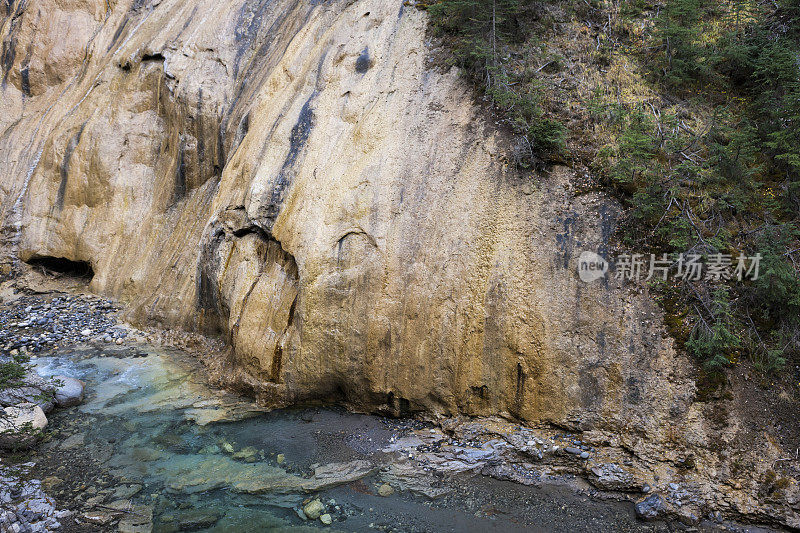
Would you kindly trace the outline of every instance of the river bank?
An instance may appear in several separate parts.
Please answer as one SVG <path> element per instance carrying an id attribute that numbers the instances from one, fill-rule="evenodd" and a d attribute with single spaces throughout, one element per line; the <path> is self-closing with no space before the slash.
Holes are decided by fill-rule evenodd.
<path id="1" fill-rule="evenodd" d="M 153 344 L 153 335 L 119 323 L 114 303 L 88 295 L 51 292 L 5 297 L 1 311 L 3 349 L 28 352 L 39 376 L 68 376 L 86 383 L 85 401 L 80 406 L 52 411 L 43 441 L 31 451 L 6 454 L 0 466 L 7 480 L 13 467 L 18 473 L 2 505 L 19 519 L 3 526 L 5 531 L 241 531 L 330 529 L 352 531 L 763 531 L 758 528 L 727 523 L 722 515 L 702 514 L 702 488 L 665 478 L 645 480 L 635 456 L 611 457 L 614 447 L 599 436 L 573 434 L 557 428 L 528 428 L 504 419 L 430 418 L 399 419 L 352 413 L 335 405 L 266 411 L 247 398 L 213 388 L 202 365 L 187 352 Z M 40 506 L 25 514 L 33 501 Z"/>

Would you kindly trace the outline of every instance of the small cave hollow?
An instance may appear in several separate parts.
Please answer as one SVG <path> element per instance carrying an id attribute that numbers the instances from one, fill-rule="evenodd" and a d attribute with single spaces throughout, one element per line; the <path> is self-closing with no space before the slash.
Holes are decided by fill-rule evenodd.
<path id="1" fill-rule="evenodd" d="M 27 261 L 28 265 L 37 270 L 43 271 L 48 274 L 64 277 L 80 278 L 90 282 L 95 274 L 90 263 L 86 261 L 74 261 L 62 257 L 44 256 L 35 256 Z"/>

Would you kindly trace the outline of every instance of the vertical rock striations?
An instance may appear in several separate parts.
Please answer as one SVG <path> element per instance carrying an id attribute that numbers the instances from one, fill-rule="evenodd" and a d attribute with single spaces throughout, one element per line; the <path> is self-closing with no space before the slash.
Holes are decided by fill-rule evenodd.
<path id="1" fill-rule="evenodd" d="M 689 364 L 664 335 L 655 304 L 611 281 L 580 282 L 574 267 L 582 250 L 605 251 L 616 219 L 617 205 L 598 193 L 574 194 L 570 169 L 558 166 L 548 173 L 520 176 L 509 169 L 504 154 L 505 141 L 471 99 L 455 71 L 432 68 L 425 14 L 398 1 L 206 0 L 10 0 L 1 7 L 2 93 L 0 100 L 0 156 L 5 174 L 0 184 L 0 217 L 6 249 L 24 261 L 58 258 L 91 266 L 93 290 L 127 301 L 136 320 L 224 335 L 233 347 L 235 362 L 263 401 L 275 405 L 334 395 L 371 410 L 510 415 L 527 421 L 612 435 L 633 453 L 678 461 L 682 447 L 706 448 L 711 430 L 696 402 Z"/>

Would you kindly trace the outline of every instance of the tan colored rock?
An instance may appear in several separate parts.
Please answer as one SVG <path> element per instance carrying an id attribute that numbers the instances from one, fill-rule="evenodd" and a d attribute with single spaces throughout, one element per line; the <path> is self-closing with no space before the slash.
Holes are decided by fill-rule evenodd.
<path id="1" fill-rule="evenodd" d="M 50 255 L 90 263 L 95 273 L 91 289 L 129 301 L 135 320 L 222 334 L 234 347 L 232 376 L 273 406 L 327 396 L 399 414 L 420 409 L 446 413 L 509 414 L 534 422 L 553 422 L 583 429 L 634 425 L 656 438 L 674 397 L 692 395 L 693 385 L 680 370 L 687 367 L 658 329 L 641 325 L 656 308 L 610 283 L 583 284 L 575 274 L 575 259 L 583 248 L 604 248 L 616 211 L 614 203 L 595 194 L 576 198 L 570 193 L 570 169 L 520 177 L 506 167 L 503 139 L 487 126 L 455 71 L 427 70 L 426 14 L 375 0 L 346 4 L 316 5 L 284 0 L 246 25 L 244 4 L 166 0 L 149 9 L 115 3 L 103 23 L 87 22 L 89 56 L 77 73 L 67 62 L 53 65 L 65 82 L 25 99 L 25 110 L 4 99 L 8 131 L 0 152 L 14 161 L 1 193 L 3 216 L 23 261 Z M 372 68 L 357 73 L 354 60 L 367 49 Z M 95 7 L 84 6 L 88 19 L 95 20 Z"/>
<path id="2" fill-rule="evenodd" d="M 645 286 L 638 293 L 614 280 L 585 283 L 577 279 L 576 260 L 583 250 L 607 252 L 619 207 L 600 193 L 574 194 L 574 170 L 563 166 L 518 176 L 505 159 L 507 141 L 487 120 L 456 71 L 431 69 L 425 12 L 391 1 L 320 2 L 277 0 L 262 8 L 252 2 L 199 0 L 44 0 L 9 3 L 0 24 L 4 49 L 0 93 L 0 219 L 5 253 L 27 261 L 46 256 L 86 262 L 94 271 L 90 289 L 127 302 L 131 321 L 222 336 L 232 347 L 230 359 L 219 362 L 220 377 L 273 407 L 318 398 L 344 399 L 357 408 L 402 414 L 421 409 L 439 414 L 500 415 L 538 424 L 613 435 L 628 452 L 658 463 L 666 471 L 693 450 L 709 479 L 722 479 L 731 462 L 716 452 L 715 443 L 752 442 L 733 413 L 726 428 L 715 428 L 695 398 L 692 362 L 675 351 Z M 768 464 L 793 452 L 769 443 L 746 452 L 751 465 Z M 783 524 L 800 524 L 798 513 L 784 506 Z M 355 70 L 356 58 L 367 53 L 370 69 Z"/>
<path id="3" fill-rule="evenodd" d="M 314 520 L 320 517 L 325 508 L 324 503 L 323 505 L 319 499 L 315 499 L 303 506 L 303 510 L 305 514 L 309 519 Z"/>

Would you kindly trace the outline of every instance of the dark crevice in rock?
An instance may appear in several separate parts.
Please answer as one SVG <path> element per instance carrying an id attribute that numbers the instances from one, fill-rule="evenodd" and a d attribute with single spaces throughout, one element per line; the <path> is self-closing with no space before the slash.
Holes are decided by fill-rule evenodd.
<path id="1" fill-rule="evenodd" d="M 250 127 L 250 112 L 246 112 L 240 121 L 235 134 L 233 142 L 231 146 L 231 153 L 234 153 L 238 148 L 241 143 L 248 132 Z"/>
<path id="2" fill-rule="evenodd" d="M 355 67 L 356 72 L 363 74 L 367 72 L 370 68 L 372 66 L 372 62 L 370 57 L 368 48 L 364 48 L 364 49 L 356 60 Z"/>
<path id="3" fill-rule="evenodd" d="M 26 263 L 35 268 L 41 269 L 47 272 L 54 273 L 69 277 L 79 278 L 83 278 L 89 281 L 93 278 L 94 272 L 90 263 L 85 261 L 75 261 L 61 257 L 35 255 Z"/>
<path id="4" fill-rule="evenodd" d="M 293 300 L 288 313 L 287 324 L 283 331 L 279 340 L 276 344 L 275 351 L 273 356 L 272 363 L 270 370 L 270 376 L 269 380 L 274 383 L 281 383 L 281 372 L 283 360 L 283 347 L 290 329 L 294 322 L 298 296 L 296 296 Z"/>
<path id="5" fill-rule="evenodd" d="M 179 144 L 176 168 L 175 182 L 171 204 L 172 205 L 177 203 L 186 196 L 187 189 L 186 182 L 186 171 L 185 148 L 185 142 L 182 137 Z"/>
<path id="6" fill-rule="evenodd" d="M 484 385 L 478 386 L 470 386 L 470 390 L 472 394 L 483 400 L 488 399 L 489 395 L 489 390 L 488 386 Z"/>
<path id="7" fill-rule="evenodd" d="M 127 15 L 126 15 L 121 24 L 117 28 L 107 49 L 106 52 L 109 52 L 116 44 L 118 40 L 127 26 L 129 19 Z"/>
<path id="8" fill-rule="evenodd" d="M 81 139 L 86 123 L 85 123 L 80 126 L 78 131 L 69 141 L 66 146 L 60 169 L 60 182 L 56 200 L 56 206 L 58 210 L 63 209 L 69 172 L 70 162 L 71 158 Z"/>
<path id="9" fill-rule="evenodd" d="M 282 365 L 283 351 L 283 347 L 280 342 L 276 344 L 275 349 L 272 360 L 269 377 L 269 381 L 273 383 L 280 383 L 280 373 Z"/>
<path id="10" fill-rule="evenodd" d="M 141 58 L 141 62 L 165 62 L 165 57 L 159 52 L 149 54 L 143 54 Z"/>
<path id="11" fill-rule="evenodd" d="M 0 55 L 0 64 L 3 70 L 2 87 L 6 86 L 7 80 L 16 58 L 16 52 L 17 40 L 16 36 L 19 25 L 19 18 L 23 12 L 27 4 L 27 0 L 21 0 L 18 5 L 11 18 L 7 39 L 3 41 L 2 50 L 2 55 Z M 6 11 L 10 15 L 12 3 L 7 3 L 7 7 Z"/>
<path id="12" fill-rule="evenodd" d="M 247 308 L 251 294 L 257 285 L 260 279 L 261 271 L 259 271 L 259 275 L 255 276 L 249 288 L 242 301 L 242 304 L 240 308 L 239 315 L 235 323 L 231 328 L 229 334 L 229 341 L 232 347 L 236 348 L 236 339 L 240 326 L 241 320 Z"/>
<path id="13" fill-rule="evenodd" d="M 383 414 L 394 417 L 409 417 L 412 413 L 410 401 L 406 398 L 398 397 L 392 392 L 388 392 L 386 399 L 386 405 L 388 406 L 388 410 L 378 410 Z"/>
<path id="14" fill-rule="evenodd" d="M 221 302 L 216 276 L 219 266 L 216 253 L 225 238 L 225 232 L 220 228 L 215 231 L 207 243 L 203 246 L 198 264 L 199 274 L 198 272 L 197 306 L 199 310 L 211 311 L 217 315 L 222 315 Z"/>

